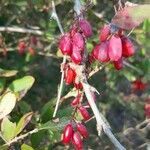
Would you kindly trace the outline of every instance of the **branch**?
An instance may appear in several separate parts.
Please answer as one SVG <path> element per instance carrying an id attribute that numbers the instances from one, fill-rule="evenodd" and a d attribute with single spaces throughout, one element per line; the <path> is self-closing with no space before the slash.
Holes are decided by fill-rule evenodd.
<path id="1" fill-rule="evenodd" d="M 108 137 L 109 137 L 111 141 L 118 150 L 125 150 L 125 149 L 119 142 L 116 138 L 111 131 L 111 129 L 108 123 L 107 124 L 107 120 L 104 117 L 99 111 L 94 101 L 93 97 L 91 93 L 91 88 L 89 87 L 92 87 L 88 84 L 87 79 L 85 72 L 86 68 L 85 67 L 85 62 L 83 65 L 77 66 L 79 67 L 79 71 L 77 71 L 79 77 L 80 77 L 82 85 L 83 85 L 83 89 L 85 93 L 87 99 L 95 116 L 97 123 L 97 128 L 99 137 L 102 130 L 103 128 L 103 130 Z M 75 0 L 75 4 L 74 9 L 77 15 L 81 15 L 81 7 L 82 9 L 81 1 L 79 0 Z"/>
<path id="2" fill-rule="evenodd" d="M 55 109 L 53 115 L 53 117 L 55 117 L 57 112 L 60 100 L 63 87 L 64 73 L 63 69 L 61 69 L 62 74 L 61 77 L 60 86 L 58 90 L 58 92 L 56 104 Z M 54 1 L 52 1 L 52 12 L 51 19 L 52 17 L 55 21 L 56 20 L 57 23 L 60 31 L 63 36 L 64 34 L 64 32 L 61 24 L 57 14 Z M 63 60 L 62 64 L 65 64 L 66 63 L 67 57 L 65 56 L 63 56 Z"/>
<path id="3" fill-rule="evenodd" d="M 15 138 L 8 142 L 4 145 L 2 146 L 8 145 L 9 146 L 13 143 L 17 142 L 19 140 L 23 139 L 28 136 L 34 133 L 37 133 L 39 130 L 36 128 L 34 129 L 33 130 L 28 132 L 25 134 L 21 135 L 17 137 L 15 137 Z"/>
<path id="4" fill-rule="evenodd" d="M 38 30 L 29 29 L 18 27 L 0 27 L 0 32 L 14 32 L 25 33 L 29 33 L 37 35 L 43 35 L 44 33 L 42 31 Z"/>

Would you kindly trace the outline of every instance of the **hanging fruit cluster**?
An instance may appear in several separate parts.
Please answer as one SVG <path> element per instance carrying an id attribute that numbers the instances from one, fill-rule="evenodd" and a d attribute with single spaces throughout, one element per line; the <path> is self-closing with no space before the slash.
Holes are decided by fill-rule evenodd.
<path id="1" fill-rule="evenodd" d="M 72 62 L 74 62 L 76 64 L 81 64 L 83 60 L 84 56 L 85 45 L 86 39 L 87 38 L 91 36 L 92 36 L 92 29 L 90 24 L 87 20 L 83 19 L 76 21 L 70 30 L 71 31 L 62 36 L 59 42 L 59 47 L 61 51 L 64 55 L 66 55 L 70 56 Z"/>
<path id="2" fill-rule="evenodd" d="M 31 54 L 31 55 L 35 55 L 36 51 L 35 53 L 35 49 L 37 45 L 38 40 L 37 39 L 35 36 L 31 36 L 30 39 L 30 41 L 28 41 L 20 40 L 18 44 L 18 53 L 21 55 L 25 54 L 27 52 Z"/>
<path id="3" fill-rule="evenodd" d="M 84 149 L 83 148 L 82 138 L 83 140 L 83 138 L 87 138 L 89 135 L 87 130 L 85 126 L 81 123 L 76 123 L 72 124 L 74 123 L 70 123 L 68 124 L 64 127 L 63 136 L 63 143 L 66 144 L 72 143 L 74 145 L 75 149 L 80 150 Z"/>
<path id="4" fill-rule="evenodd" d="M 90 58 L 97 60 L 102 63 L 111 61 L 114 65 L 114 67 L 118 70 L 122 69 L 123 67 L 123 58 L 127 58 L 132 56 L 133 54 L 134 56 L 135 51 L 134 47 L 131 41 L 128 37 L 123 34 L 123 30 L 122 29 L 118 29 L 114 31 L 114 25 L 108 24 L 109 25 L 104 25 L 104 26 L 100 31 L 99 37 L 100 43 L 98 44 L 94 47 L 90 56 Z"/>
<path id="5" fill-rule="evenodd" d="M 84 106 L 81 104 L 83 100 L 83 95 L 84 95 L 82 91 L 83 87 L 79 77 L 76 71 L 76 68 L 71 67 L 70 63 L 66 63 L 63 68 L 64 70 L 64 80 L 67 85 L 69 85 L 73 84 L 73 85 L 78 91 L 78 93 L 76 97 L 72 100 L 71 105 L 74 109 L 74 111 L 71 122 L 65 126 L 63 133 L 63 143 L 65 144 L 69 144 L 70 142 L 74 145 L 75 149 L 83 149 L 82 139 L 88 137 L 88 132 L 86 128 L 81 122 L 77 121 L 77 119 L 75 116 L 76 113 L 80 114 L 82 118 L 82 122 L 85 121 L 89 120 L 91 116 L 90 115 L 87 109 L 87 106 L 89 109 L 89 105 L 87 104 Z M 91 24 L 87 20 L 83 19 L 78 19 L 72 26 L 69 32 L 63 35 L 60 39 L 59 44 L 59 48 L 61 51 L 63 55 L 67 55 L 70 62 L 76 65 L 80 65 L 81 63 L 85 61 L 84 58 L 86 46 L 86 39 L 93 35 Z"/>

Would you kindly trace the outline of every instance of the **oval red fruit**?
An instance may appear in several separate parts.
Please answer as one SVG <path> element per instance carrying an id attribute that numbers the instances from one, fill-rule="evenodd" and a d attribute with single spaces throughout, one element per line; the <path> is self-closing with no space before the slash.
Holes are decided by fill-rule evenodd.
<path id="1" fill-rule="evenodd" d="M 114 62 L 114 66 L 116 70 L 121 70 L 123 67 L 123 61 L 121 57 L 118 61 L 114 61 L 113 64 Z"/>
<path id="2" fill-rule="evenodd" d="M 84 120 L 89 120 L 90 119 L 90 115 L 86 108 L 85 108 L 82 106 L 81 106 L 78 108 Z"/>
<path id="3" fill-rule="evenodd" d="M 24 54 L 27 47 L 25 42 L 24 41 L 20 41 L 18 45 L 18 50 L 19 54 Z"/>
<path id="4" fill-rule="evenodd" d="M 77 89 L 83 89 L 83 86 L 81 82 L 77 82 L 75 79 L 74 83 L 74 87 Z"/>
<path id="5" fill-rule="evenodd" d="M 108 42 L 106 41 L 107 42 L 102 42 L 99 46 L 98 60 L 101 62 L 107 62 L 111 59 L 109 59 L 108 50 Z"/>
<path id="6" fill-rule="evenodd" d="M 91 34 L 93 34 L 91 25 L 87 20 L 83 19 L 79 21 L 79 25 L 81 30 L 83 33 L 85 37 L 89 37 L 93 35 Z"/>
<path id="7" fill-rule="evenodd" d="M 78 32 L 77 33 L 76 32 L 72 38 L 72 40 L 73 46 L 74 46 L 79 49 L 77 50 L 80 51 L 84 51 L 85 43 L 83 36 Z"/>
<path id="8" fill-rule="evenodd" d="M 72 139 L 72 143 L 75 147 L 76 150 L 83 150 L 83 144 L 81 138 L 81 137 L 78 132 L 74 132 Z"/>
<path id="9" fill-rule="evenodd" d="M 110 25 L 104 25 L 104 26 L 100 31 L 99 38 L 101 42 L 106 41 L 111 31 L 111 29 Z"/>
<path id="10" fill-rule="evenodd" d="M 68 34 L 63 35 L 60 40 L 59 43 L 59 48 L 64 55 L 71 55 L 72 51 L 72 44 L 70 36 L 70 34 L 66 33 Z"/>
<path id="11" fill-rule="evenodd" d="M 66 69 L 65 74 L 65 75 L 64 79 L 66 84 L 69 85 L 74 82 L 76 75 L 76 74 L 73 69 L 70 68 Z"/>
<path id="12" fill-rule="evenodd" d="M 78 131 L 84 138 L 87 138 L 89 136 L 88 132 L 86 128 L 83 124 L 79 123 L 78 122 L 76 126 Z"/>
<path id="13" fill-rule="evenodd" d="M 109 47 L 108 51 L 109 57 L 111 61 L 118 61 L 122 56 L 122 46 L 121 39 L 118 37 L 113 35 L 109 41 Z"/>
<path id="14" fill-rule="evenodd" d="M 73 51 L 71 57 L 72 61 L 76 64 L 80 64 L 82 61 L 82 56 L 80 55 L 82 55 L 80 51 L 79 52 L 77 47 L 77 50 L 74 46 Z"/>
<path id="15" fill-rule="evenodd" d="M 98 59 L 99 51 L 100 44 L 97 44 L 93 49 L 91 54 L 93 57 L 93 58 L 97 60 Z"/>
<path id="16" fill-rule="evenodd" d="M 146 89 L 147 88 L 147 84 L 142 82 L 141 79 L 137 79 L 133 82 L 132 83 L 132 87 L 133 91 L 142 91 Z"/>
<path id="17" fill-rule="evenodd" d="M 64 129 L 63 134 L 63 143 L 66 144 L 70 143 L 71 140 L 73 135 L 73 128 L 71 124 L 67 124 Z"/>
<path id="18" fill-rule="evenodd" d="M 77 95 L 75 99 L 73 99 L 72 103 L 71 101 L 71 106 L 75 107 L 76 105 L 77 107 L 77 103 L 78 105 L 81 99 L 81 95 L 83 95 L 81 93 Z"/>
<path id="19" fill-rule="evenodd" d="M 129 38 L 128 38 L 124 36 L 122 39 L 122 53 L 123 57 L 129 57 L 133 55 L 134 55 L 135 51 L 134 46 Z"/>
<path id="20" fill-rule="evenodd" d="M 34 56 L 36 52 L 35 51 L 31 46 L 30 48 L 29 46 L 28 51 L 32 56 Z"/>

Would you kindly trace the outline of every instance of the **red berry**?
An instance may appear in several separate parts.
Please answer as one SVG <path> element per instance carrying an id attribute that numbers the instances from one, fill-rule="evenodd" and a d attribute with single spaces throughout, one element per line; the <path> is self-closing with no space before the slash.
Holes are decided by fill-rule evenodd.
<path id="1" fill-rule="evenodd" d="M 130 40 L 130 39 L 124 36 L 122 39 L 122 53 L 123 57 L 128 57 L 132 56 L 135 52 L 134 46 Z"/>
<path id="2" fill-rule="evenodd" d="M 79 123 L 78 122 L 76 126 L 78 131 L 84 138 L 87 138 L 89 136 L 88 132 L 86 128 L 83 124 Z"/>
<path id="3" fill-rule="evenodd" d="M 26 47 L 26 43 L 24 41 L 20 41 L 22 42 L 19 42 L 18 46 L 18 50 L 19 54 L 24 54 L 27 46 Z"/>
<path id="4" fill-rule="evenodd" d="M 71 124 L 67 124 L 64 129 L 63 134 L 63 142 L 64 144 L 68 144 L 71 140 L 73 135 L 73 128 Z"/>
<path id="5" fill-rule="evenodd" d="M 108 52 L 110 60 L 113 61 L 118 61 L 122 56 L 122 46 L 121 39 L 118 37 L 113 35 L 109 41 L 109 48 Z"/>
<path id="6" fill-rule="evenodd" d="M 121 57 L 118 61 L 114 61 L 113 64 L 114 62 L 114 66 L 116 70 L 121 70 L 123 67 L 123 61 Z"/>
<path id="7" fill-rule="evenodd" d="M 66 84 L 69 85 L 74 82 L 76 75 L 76 74 L 73 69 L 69 68 L 65 71 L 65 78 L 64 79 Z"/>
<path id="8" fill-rule="evenodd" d="M 76 150 L 83 150 L 83 144 L 81 138 L 81 137 L 78 132 L 74 132 L 72 139 L 72 143 L 75 147 Z"/>
<path id="9" fill-rule="evenodd" d="M 145 104 L 144 108 L 146 117 L 149 118 L 150 118 L 150 104 Z"/>
<path id="10" fill-rule="evenodd" d="M 73 47 L 74 45 L 77 50 L 75 51 L 84 51 L 85 43 L 83 36 L 78 32 L 77 33 L 76 32 L 72 38 Z M 73 49 L 73 51 L 74 51 L 74 50 Z"/>
<path id="11" fill-rule="evenodd" d="M 79 103 L 81 99 L 82 94 L 81 93 L 77 95 L 75 99 L 71 102 L 71 106 L 75 107 L 78 103 L 79 105 Z"/>
<path id="12" fill-rule="evenodd" d="M 35 55 L 35 50 L 33 48 L 29 47 L 28 50 L 28 51 L 31 55 Z"/>
<path id="13" fill-rule="evenodd" d="M 141 79 L 137 79 L 132 83 L 132 87 L 133 91 L 142 91 L 146 89 L 147 85 L 147 84 L 142 82 Z"/>
<path id="14" fill-rule="evenodd" d="M 110 33 L 111 29 L 110 30 L 110 25 L 104 25 L 104 26 L 100 31 L 99 38 L 101 42 L 106 41 Z"/>
<path id="15" fill-rule="evenodd" d="M 76 64 L 80 64 L 82 62 L 82 58 L 80 50 L 79 52 L 77 47 L 77 50 L 74 45 L 73 50 L 71 57 L 72 61 Z"/>
<path id="16" fill-rule="evenodd" d="M 108 54 L 108 42 L 106 41 L 107 42 L 102 42 L 99 46 L 98 60 L 101 62 L 108 62 L 110 60 Z"/>
<path id="17" fill-rule="evenodd" d="M 100 44 L 98 44 L 93 48 L 91 56 L 92 54 L 93 58 L 97 60 L 98 59 L 99 51 Z"/>
<path id="18" fill-rule="evenodd" d="M 89 120 L 90 118 L 90 116 L 87 110 L 85 110 L 87 109 L 82 106 L 81 106 L 78 108 L 84 120 Z"/>
<path id="19" fill-rule="evenodd" d="M 76 25 L 73 25 L 73 26 L 70 30 L 71 39 L 74 35 L 74 34 L 78 32 L 78 27 L 77 29 Z"/>
<path id="20" fill-rule="evenodd" d="M 93 34 L 91 25 L 87 20 L 83 19 L 79 21 L 79 25 L 81 30 L 83 33 L 85 37 L 89 37 L 93 35 L 91 34 Z"/>
<path id="21" fill-rule="evenodd" d="M 74 82 L 74 87 L 77 89 L 83 89 L 83 87 L 82 83 L 75 79 Z"/>
<path id="22" fill-rule="evenodd" d="M 63 35 L 60 40 L 59 43 L 59 47 L 61 51 L 64 55 L 71 55 L 72 51 L 72 44 L 70 36 L 70 34 L 66 33 L 68 34 Z"/>

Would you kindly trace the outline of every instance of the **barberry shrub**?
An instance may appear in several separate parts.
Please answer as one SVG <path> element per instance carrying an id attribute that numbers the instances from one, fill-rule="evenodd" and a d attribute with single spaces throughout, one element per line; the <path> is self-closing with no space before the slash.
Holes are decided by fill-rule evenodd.
<path id="1" fill-rule="evenodd" d="M 96 0 L 93 4 L 88 1 L 83 4 L 81 8 L 76 8 L 74 13 L 72 10 L 74 3 L 69 1 L 62 2 L 54 0 L 58 18 L 64 29 L 64 33 L 59 33 L 56 15 L 49 19 L 50 10 L 53 14 L 53 6 L 50 1 L 26 1 L 24 0 L 12 2 L 6 0 L 1 2 L 0 8 L 1 12 L 0 17 L 0 81 L 0 149 L 19 149 L 24 150 L 35 149 L 39 150 L 48 149 L 63 149 L 67 148 L 80 150 L 85 149 L 112 149 L 112 145 L 106 137 L 102 136 L 98 140 L 95 117 L 90 103 L 89 103 L 84 83 L 85 79 L 89 81 L 90 96 L 100 111 L 108 120 L 114 134 L 126 149 L 146 149 L 149 138 L 150 100 L 149 89 L 150 75 L 149 45 L 150 21 L 145 19 L 149 18 L 149 5 L 137 5 L 129 2 L 125 3 L 100 3 Z M 57 96 L 60 90 L 58 85 L 60 81 L 61 72 L 64 72 L 63 87 L 59 104 L 59 108 L 55 118 L 53 117 Z M 61 57 L 66 57 L 67 61 L 60 67 Z M 101 20 L 98 12 L 104 12 Z M 102 128 L 98 128 L 101 133 L 107 131 Z M 108 124 L 106 120 L 102 117 L 105 123 Z M 80 13 L 76 12 L 76 9 L 79 9 Z M 113 5 L 116 7 L 116 13 L 113 6 Z M 80 67 L 85 68 L 80 71 Z M 143 0 L 138 3 L 145 2 Z"/>

